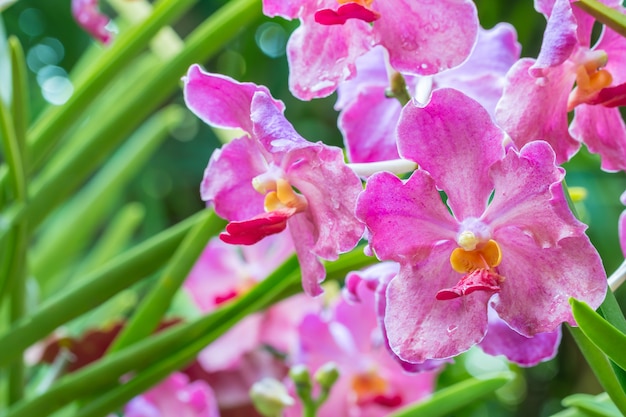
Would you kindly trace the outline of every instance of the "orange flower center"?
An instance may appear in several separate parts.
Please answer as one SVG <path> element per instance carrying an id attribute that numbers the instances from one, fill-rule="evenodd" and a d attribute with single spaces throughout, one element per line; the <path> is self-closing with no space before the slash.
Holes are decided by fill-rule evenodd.
<path id="1" fill-rule="evenodd" d="M 576 87 L 573 89 L 568 98 L 568 111 L 573 110 L 577 105 L 588 102 L 592 99 L 603 89 L 611 85 L 613 78 L 610 72 L 604 69 L 608 61 L 608 56 L 605 51 L 599 50 L 595 51 L 590 51 L 585 55 L 585 59 L 580 62 L 576 69 Z"/>

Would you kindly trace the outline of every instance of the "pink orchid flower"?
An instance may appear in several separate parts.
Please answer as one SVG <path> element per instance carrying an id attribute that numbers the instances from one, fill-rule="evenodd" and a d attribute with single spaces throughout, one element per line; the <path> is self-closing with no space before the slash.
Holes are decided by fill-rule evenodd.
<path id="1" fill-rule="evenodd" d="M 326 96 L 332 93 L 340 82 L 351 78 L 356 74 L 355 60 L 376 45 L 381 45 L 388 51 L 391 65 L 396 71 L 413 74 L 430 75 L 461 64 L 471 52 L 477 35 L 478 23 L 475 6 L 470 0 L 441 0 L 434 2 L 427 0 L 318 0 L 263 0 L 264 13 L 269 16 L 279 16 L 289 19 L 299 18 L 302 24 L 290 37 L 287 47 L 287 52 L 290 70 L 289 83 L 292 93 L 297 97 L 304 100 Z"/>
<path id="2" fill-rule="evenodd" d="M 180 373 L 174 373 L 158 385 L 130 401 L 124 408 L 124 417 L 177 417 L 181 416 L 190 417 L 219 417 L 216 399 L 209 385 L 202 381 L 189 382 L 187 377 Z"/>
<path id="3" fill-rule="evenodd" d="M 310 295 L 319 295 L 322 291 L 320 285 L 326 274 L 320 259 L 335 260 L 339 254 L 355 247 L 363 234 L 363 227 L 354 216 L 355 201 L 362 188 L 360 180 L 344 162 L 341 149 L 307 141 L 298 134 L 283 115 L 283 103 L 272 98 L 267 89 L 250 83 L 239 83 L 225 76 L 204 73 L 194 64 L 185 78 L 185 97 L 188 107 L 203 120 L 212 126 L 243 129 L 246 135 L 227 144 L 213 154 L 206 169 L 201 188 L 202 199 L 214 205 L 216 213 L 230 221 L 220 239 L 228 243 L 250 245 L 266 237 L 289 228 L 301 266 L 304 290 Z"/>
<path id="4" fill-rule="evenodd" d="M 381 260 L 392 260 L 401 264 L 400 271 L 387 287 L 384 324 L 391 349 L 405 361 L 419 363 L 428 359 L 453 357 L 481 341 L 487 332 L 489 305 L 514 332 L 526 337 L 555 331 L 562 322 L 575 324 L 568 301 L 572 297 L 582 300 L 595 308 L 602 302 L 607 288 L 606 277 L 599 255 L 584 233 L 586 226 L 578 221 L 569 210 L 561 184 L 565 172 L 555 164 L 554 152 L 547 143 L 540 141 L 528 143 L 519 152 L 510 148 L 505 155 L 502 143 L 504 134 L 494 123 L 481 105 L 456 90 L 442 89 L 433 92 L 430 103 L 422 109 L 410 103 L 403 110 L 398 128 L 399 153 L 402 157 L 417 162 L 420 167 L 406 182 L 389 173 L 381 172 L 371 177 L 357 204 L 357 216 L 369 227 L 371 248 Z M 443 204 L 439 190 L 445 191 L 448 200 Z"/>
<path id="5" fill-rule="evenodd" d="M 98 6 L 98 0 L 72 0 L 72 14 L 77 23 L 94 38 L 104 44 L 108 44 L 111 39 L 111 33 L 106 27 L 109 23 L 110 19 L 99 11 Z"/>
<path id="6" fill-rule="evenodd" d="M 389 160 L 398 158 L 395 131 L 402 107 L 399 101 L 386 95 L 389 84 L 389 78 L 384 48 L 378 46 L 356 60 L 357 76 L 350 80 L 341 84 L 338 89 L 338 98 L 335 108 L 340 111 L 338 124 L 343 135 L 349 161 L 358 163 Z M 430 76 L 418 76 L 404 75 L 411 97 L 422 104 L 427 102 L 433 90 L 439 88 L 456 88 L 480 102 L 492 115 L 495 111 L 496 102 L 501 98 L 506 73 L 519 57 L 521 48 L 516 39 L 515 29 L 510 25 L 502 23 L 489 30 L 479 29 L 476 46 L 466 61 L 458 67 Z"/>
<path id="7" fill-rule="evenodd" d="M 300 350 L 295 356 L 295 363 L 304 364 L 313 372 L 329 361 L 336 363 L 339 369 L 339 378 L 333 387 L 328 399 L 318 411 L 318 417 L 352 416 L 371 417 L 383 417 L 400 407 L 417 401 L 432 393 L 437 372 L 408 373 L 389 355 L 384 343 L 382 334 L 377 324 L 376 307 L 374 292 L 362 285 L 357 291 L 360 302 L 354 304 L 341 300 L 325 315 L 313 314 L 305 316 L 300 326 Z M 285 409 L 285 417 L 301 416 L 300 406 Z"/>
<path id="8" fill-rule="evenodd" d="M 497 106 L 496 117 L 498 122 L 511 137 L 518 148 L 533 140 L 546 140 L 555 150 L 558 164 L 570 159 L 578 150 L 582 141 L 591 151 L 600 154 L 604 171 L 626 170 L 626 127 L 616 106 L 626 105 L 626 73 L 622 70 L 626 65 L 626 39 L 608 27 L 604 27 L 598 42 L 591 48 L 590 43 L 593 18 L 566 0 L 536 0 L 536 8 L 547 16 L 548 21 L 540 54 L 536 60 L 525 58 L 519 61 L 510 71 L 502 99 Z M 604 3 L 619 10 L 626 10 L 620 6 L 621 2 L 611 0 Z M 574 116 L 570 126 L 567 113 L 574 110 Z"/>

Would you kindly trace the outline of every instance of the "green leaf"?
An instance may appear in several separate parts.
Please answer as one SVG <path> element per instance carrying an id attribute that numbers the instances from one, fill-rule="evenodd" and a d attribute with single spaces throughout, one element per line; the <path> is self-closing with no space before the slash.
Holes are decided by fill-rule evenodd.
<path id="1" fill-rule="evenodd" d="M 626 16 L 621 13 L 620 12 L 605 5 L 596 0 L 579 0 L 572 3 L 579 7 L 602 23 L 609 27 L 626 38 Z"/>
<path id="2" fill-rule="evenodd" d="M 622 415 L 614 404 L 612 403 L 608 394 L 604 393 L 596 396 L 585 394 L 575 394 L 567 397 L 562 400 L 563 406 L 576 408 L 583 412 L 586 415 L 592 417 L 621 417 Z"/>
<path id="3" fill-rule="evenodd" d="M 394 413 L 390 414 L 390 417 L 420 417 L 424 416 L 433 417 L 445 416 L 466 406 L 493 392 L 515 378 L 515 374 L 508 372 L 496 374 L 489 378 L 483 379 L 471 378 L 440 390 L 436 392 L 429 398 L 414 405 L 402 409 Z"/>
<path id="4" fill-rule="evenodd" d="M 574 299 L 569 299 L 571 304 L 574 317 L 578 325 L 582 331 L 590 340 L 622 369 L 626 369 L 626 351 L 623 346 L 626 346 L 626 335 L 621 332 L 598 314 L 585 303 Z"/>
<path id="5" fill-rule="evenodd" d="M 217 216 L 213 212 L 192 229 L 178 248 L 163 272 L 160 278 L 154 285 L 149 294 L 144 298 L 134 314 L 128 321 L 109 349 L 109 352 L 114 352 L 150 335 L 158 326 L 170 305 L 176 293 L 182 285 L 200 255 L 210 239 L 223 229 L 224 221 L 219 221 Z"/>
<path id="6" fill-rule="evenodd" d="M 48 300 L 36 311 L 27 318 L 16 323 L 10 331 L 0 337 L 0 368 L 17 357 L 28 347 L 46 336 L 59 326 L 89 311 L 135 283 L 157 271 L 169 258 L 191 227 L 209 215 L 207 211 L 202 211 L 132 248 L 86 276 L 79 283 L 57 294 Z"/>

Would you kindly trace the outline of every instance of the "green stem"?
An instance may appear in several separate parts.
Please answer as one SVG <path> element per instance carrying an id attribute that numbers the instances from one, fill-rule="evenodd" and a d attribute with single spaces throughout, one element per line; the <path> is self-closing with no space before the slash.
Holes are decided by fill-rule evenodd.
<path id="1" fill-rule="evenodd" d="M 8 143 L 7 145 L 14 148 L 8 151 L 13 154 L 14 161 L 9 160 L 9 165 L 13 180 L 13 189 L 16 200 L 23 203 L 27 203 L 27 165 L 25 152 L 26 146 L 26 131 L 28 120 L 28 96 L 26 67 L 22 48 L 17 38 L 12 37 L 8 40 L 11 51 L 12 83 L 13 98 L 12 102 L 13 130 L 15 143 Z M 13 324 L 20 320 L 26 313 L 27 252 L 29 238 L 27 220 L 23 220 L 15 224 L 13 236 L 13 251 L 7 281 L 11 291 L 10 308 L 10 322 Z M 10 365 L 8 381 L 9 385 L 8 400 L 9 405 L 18 402 L 24 396 L 25 374 L 23 357 L 19 357 Z"/>
<path id="2" fill-rule="evenodd" d="M 579 0 L 573 2 L 574 5 L 580 8 L 595 18 L 621 35 L 626 37 L 626 15 L 619 12 L 619 11 L 609 7 L 596 0 Z"/>
<path id="3" fill-rule="evenodd" d="M 182 285 L 196 261 L 211 238 L 223 229 L 223 222 L 218 221 L 218 217 L 213 212 L 190 231 L 169 262 L 160 279 L 153 287 L 151 291 L 146 297 L 110 347 L 108 353 L 115 352 L 148 336 L 157 328 L 163 317 L 169 307 L 174 296 Z"/>
<path id="4" fill-rule="evenodd" d="M 0 367 L 5 366 L 21 354 L 27 347 L 40 340 L 61 325 L 92 309 L 128 287 L 153 273 L 166 261 L 182 240 L 191 227 L 210 214 L 203 211 L 164 231 L 117 257 L 98 270 L 89 274 L 81 280 L 80 284 L 58 294 L 44 303 L 34 314 L 16 323 L 10 331 L 0 337 Z"/>

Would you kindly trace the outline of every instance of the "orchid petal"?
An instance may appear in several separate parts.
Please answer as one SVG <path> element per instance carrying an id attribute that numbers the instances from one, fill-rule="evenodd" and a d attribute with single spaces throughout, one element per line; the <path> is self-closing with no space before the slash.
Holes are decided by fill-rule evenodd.
<path id="1" fill-rule="evenodd" d="M 99 12 L 98 7 L 98 0 L 72 0 L 71 8 L 73 17 L 81 27 L 93 37 L 104 44 L 108 44 L 111 40 L 111 33 L 106 27 L 110 21 L 109 17 Z"/>
<path id="2" fill-rule="evenodd" d="M 460 299 L 440 301 L 435 298 L 437 293 L 441 288 L 452 287 L 459 280 L 459 274 L 453 271 L 446 259 L 457 244 L 449 242 L 440 245 L 434 249 L 432 255 L 420 264 L 403 264 L 399 274 L 391 281 L 387 290 L 387 306 L 385 314 L 385 325 L 391 349 L 401 358 L 410 362 L 423 362 L 428 359 L 441 359 L 454 356 L 468 349 L 483 338 L 487 329 L 487 303 L 491 295 L 483 292 L 476 292 Z"/>
<path id="3" fill-rule="evenodd" d="M 357 217 L 366 224 L 371 233 L 370 244 L 380 259 L 385 260 L 406 261 L 426 258 L 437 242 L 443 239 L 454 240 L 458 226 L 447 210 L 435 188 L 433 179 L 424 170 L 418 170 L 404 183 L 394 175 L 384 172 L 376 173 L 369 179 L 364 192 L 359 196 L 356 212 Z"/>
<path id="4" fill-rule="evenodd" d="M 575 116 L 571 126 L 571 133 L 579 140 L 586 144 L 590 151 L 601 155 L 601 166 L 604 171 L 615 171 L 626 170 L 626 126 L 618 108 L 608 108 L 601 105 L 591 105 L 581 104 L 575 108 Z"/>
<path id="5" fill-rule="evenodd" d="M 430 103 L 422 109 L 409 102 L 403 109 L 398 127 L 398 146 L 401 157 L 415 161 L 435 179 L 438 188 L 445 190 L 451 210 L 458 219 L 470 217 L 480 217 L 486 207 L 493 185 L 488 176 L 489 167 L 502 157 L 504 151 L 502 145 L 503 133 L 492 121 L 488 113 L 480 104 L 458 91 L 450 89 L 441 89 L 433 92 Z"/>
<path id="6" fill-rule="evenodd" d="M 227 76 L 205 72 L 197 65 L 192 65 L 183 79 L 184 83 L 184 96 L 187 107 L 203 121 L 212 126 L 222 128 L 241 128 L 249 134 L 253 133 L 250 119 L 252 98 L 256 92 L 261 91 L 271 97 L 269 90 L 265 87 L 250 83 L 240 83 Z M 272 99 L 273 105 L 280 110 L 285 108 L 281 101 Z"/>
<path id="7" fill-rule="evenodd" d="M 478 28 L 477 9 L 472 1 L 464 0 L 440 0 L 436 2 L 420 0 L 377 1 L 376 8 L 382 16 L 372 27 L 377 43 L 383 45 L 389 52 L 390 63 L 395 70 L 411 74 L 430 75 L 456 66 L 462 63 L 471 52 L 476 40 Z"/>
<path id="8" fill-rule="evenodd" d="M 494 310 L 489 308 L 489 324 L 487 333 L 484 339 L 478 345 L 484 352 L 490 355 L 504 355 L 508 360 L 516 363 L 521 366 L 528 367 L 534 366 L 541 362 L 549 360 L 556 356 L 561 339 L 561 327 L 558 327 L 555 331 L 547 333 L 540 333 L 530 338 L 521 335 L 513 330 L 502 320 L 497 315 Z"/>
<path id="9" fill-rule="evenodd" d="M 583 300 L 595 309 L 603 301 L 607 287 L 606 275 L 599 256 L 586 235 L 565 238 L 559 241 L 557 247 L 540 248 L 532 238 L 516 227 L 509 227 L 497 231 L 494 236 L 502 248 L 502 262 L 497 271 L 506 279 L 501 285 L 501 290 L 492 303 L 499 316 L 508 323 L 511 328 L 524 336 L 531 337 L 539 333 L 553 332 L 563 321 L 575 325 L 568 299 L 573 298 Z"/>
<path id="10" fill-rule="evenodd" d="M 568 131 L 567 106 L 568 97 L 575 80 L 575 74 L 563 66 L 556 67 L 545 70 L 545 77 L 535 78 L 527 73 L 533 62 L 529 59 L 521 59 L 513 67 L 509 73 L 503 95 L 496 108 L 496 120 L 512 139 L 516 146 L 520 148 L 530 141 L 539 140 L 546 140 L 555 151 L 559 165 L 568 160 L 578 151 L 580 144 L 571 137 Z"/>

